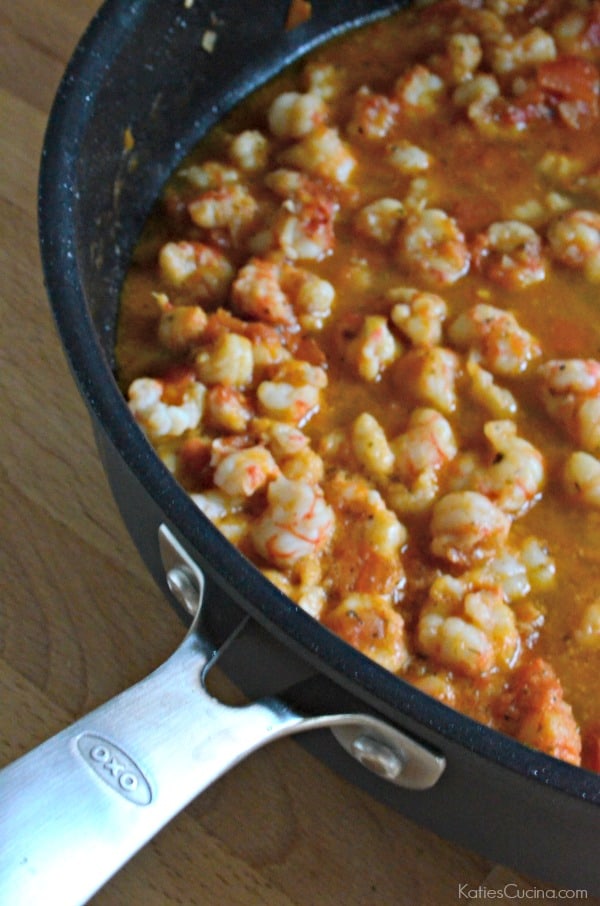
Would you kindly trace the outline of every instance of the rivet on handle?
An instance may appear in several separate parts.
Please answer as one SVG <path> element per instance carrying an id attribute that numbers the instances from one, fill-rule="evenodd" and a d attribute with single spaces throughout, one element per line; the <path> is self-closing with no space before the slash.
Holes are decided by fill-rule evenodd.
<path id="1" fill-rule="evenodd" d="M 402 754 L 376 739 L 365 735 L 359 735 L 352 742 L 350 747 L 351 753 L 364 767 L 377 774 L 386 780 L 395 781 L 403 771 L 405 764 L 405 759 Z"/>
<path id="2" fill-rule="evenodd" d="M 192 569 L 184 564 L 180 564 L 170 568 L 166 575 L 166 581 L 169 589 L 177 601 L 190 615 L 195 616 L 200 605 L 200 590 L 198 581 Z"/>

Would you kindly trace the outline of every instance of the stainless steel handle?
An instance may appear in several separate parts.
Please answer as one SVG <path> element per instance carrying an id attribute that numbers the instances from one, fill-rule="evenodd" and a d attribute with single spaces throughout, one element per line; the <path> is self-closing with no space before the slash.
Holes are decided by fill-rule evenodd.
<path id="1" fill-rule="evenodd" d="M 153 674 L 35 749 L 0 772 L 0 902 L 20 906 L 57 902 L 64 906 L 85 903 L 119 868 L 202 790 L 251 752 L 270 741 L 295 732 L 327 726 L 335 727 L 341 744 L 368 767 L 395 783 L 407 771 L 416 775 L 416 787 L 432 785 L 443 769 L 443 759 L 425 750 L 430 760 L 410 757 L 410 745 L 422 748 L 391 727 L 368 715 L 352 714 L 305 718 L 276 699 L 266 699 L 241 707 L 229 707 L 208 694 L 201 677 L 216 652 L 194 624 L 179 649 Z"/>
<path id="2" fill-rule="evenodd" d="M 257 703 L 243 708 L 231 708 L 208 696 L 201 683 L 202 668 L 215 653 L 193 632 L 166 663 L 150 676 L 0 772 L 0 818 L 2 842 L 0 860 L 0 902 L 26 906 L 53 901 L 49 895 L 52 890 L 63 905 L 85 902 L 113 873 L 201 791 L 255 748 L 296 728 L 303 719 L 276 702 Z"/>

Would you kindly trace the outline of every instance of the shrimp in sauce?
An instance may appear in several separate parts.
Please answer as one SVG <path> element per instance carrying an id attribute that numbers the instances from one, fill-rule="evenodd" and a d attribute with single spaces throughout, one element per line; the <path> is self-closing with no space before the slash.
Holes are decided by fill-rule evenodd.
<path id="1" fill-rule="evenodd" d="M 363 654 L 442 702 L 555 757 L 600 771 L 600 603 L 600 359 L 600 312 L 593 292 L 600 281 L 600 64 L 597 5 L 586 0 L 490 0 L 486 3 L 419 3 L 315 49 L 240 105 L 193 150 L 169 180 L 139 244 L 124 286 L 116 354 L 119 380 L 137 425 L 200 510 L 281 592 Z"/>

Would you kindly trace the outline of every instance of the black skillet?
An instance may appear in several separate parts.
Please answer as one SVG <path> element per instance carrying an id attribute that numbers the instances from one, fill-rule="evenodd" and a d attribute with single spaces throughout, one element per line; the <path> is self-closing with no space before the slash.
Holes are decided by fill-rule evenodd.
<path id="1" fill-rule="evenodd" d="M 259 723 L 270 708 L 264 737 L 246 745 L 227 764 L 217 755 L 212 777 L 270 737 L 313 727 L 303 742 L 341 773 L 393 807 L 445 837 L 545 882 L 600 894 L 600 777 L 527 748 L 443 706 L 380 668 L 319 625 L 275 589 L 206 520 L 159 461 L 133 421 L 113 377 L 113 344 L 120 288 L 133 246 L 160 188 L 175 165 L 205 131 L 247 93 L 326 38 L 399 7 L 389 2 L 315 0 L 311 20 L 290 32 L 283 29 L 289 0 L 197 0 L 191 5 L 178 0 L 109 0 L 92 22 L 69 64 L 50 118 L 44 147 L 40 186 L 40 229 L 43 263 L 51 305 L 72 372 L 90 413 L 99 451 L 122 516 L 149 570 L 174 605 L 195 612 L 204 585 L 203 610 L 184 646 L 186 694 L 208 697 L 198 681 L 199 668 L 221 648 L 220 663 L 249 697 L 268 697 L 246 723 Z M 132 811 L 134 823 L 147 825 L 150 804 L 160 800 L 169 779 L 157 785 L 152 758 L 137 727 L 144 710 L 135 696 L 125 705 L 118 733 L 93 715 L 67 733 L 62 756 L 66 775 L 78 775 L 78 796 L 89 786 L 108 791 L 100 811 Z M 38 749 L 0 774 L 0 796 L 24 830 L 45 825 L 52 782 L 35 787 L 40 772 L 48 773 Z M 47 871 L 49 861 L 25 835 L 0 860 L 0 883 L 25 884 L 37 857 Z M 38 789 L 35 805 L 14 792 L 20 770 L 27 770 L 27 785 Z M 96 850 L 105 854 L 105 878 L 125 860 L 97 841 Z M 98 877 L 72 892 L 72 903 L 91 895 L 104 878 Z M 217 37 L 212 52 L 200 49 L 207 31 Z M 139 848 L 154 831 L 150 830 L 132 845 Z M 52 858 L 58 859 L 65 843 L 55 844 Z M 311 715 L 312 724 L 303 723 L 298 715 Z M 196 794 L 188 791 L 177 809 Z M 319 726 L 336 725 L 335 735 Z M 169 677 L 164 690 L 177 685 Z"/>

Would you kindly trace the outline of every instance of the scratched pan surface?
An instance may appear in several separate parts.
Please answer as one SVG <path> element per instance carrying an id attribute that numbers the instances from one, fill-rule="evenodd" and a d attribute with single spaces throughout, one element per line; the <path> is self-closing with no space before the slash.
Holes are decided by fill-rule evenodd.
<path id="1" fill-rule="evenodd" d="M 225 669 L 248 694 L 276 693 L 307 713 L 368 710 L 445 756 L 448 764 L 440 780 L 429 791 L 403 791 L 363 769 L 325 732 L 303 740 L 319 756 L 381 800 L 446 837 L 541 880 L 600 893 L 600 782 L 597 776 L 531 750 L 452 711 L 405 684 L 326 631 L 284 597 L 231 547 L 190 501 L 156 457 L 132 419 L 113 378 L 113 346 L 120 288 L 133 246 L 159 190 L 173 168 L 204 132 L 247 93 L 326 38 L 398 8 L 399 4 L 361 0 L 315 0 L 311 20 L 290 32 L 283 28 L 289 0 L 223 0 L 214 12 L 213 4 L 198 0 L 188 8 L 179 0 L 113 0 L 104 5 L 75 52 L 56 99 L 45 142 L 40 185 L 40 224 L 43 264 L 51 303 L 69 364 L 90 413 L 103 463 L 122 516 L 151 573 L 167 594 L 158 547 L 158 527 L 168 523 L 206 575 L 206 625 L 219 645 L 249 616 L 252 628 L 228 647 Z M 217 38 L 212 54 L 199 50 L 206 29 L 215 30 Z"/>

